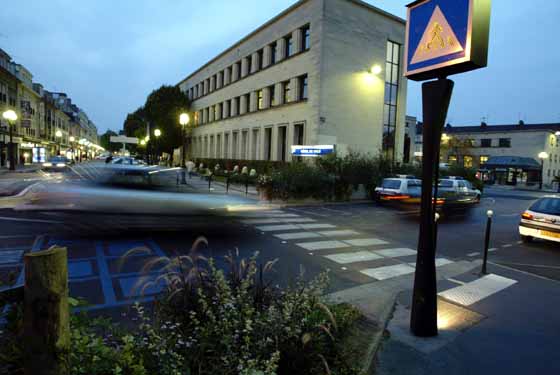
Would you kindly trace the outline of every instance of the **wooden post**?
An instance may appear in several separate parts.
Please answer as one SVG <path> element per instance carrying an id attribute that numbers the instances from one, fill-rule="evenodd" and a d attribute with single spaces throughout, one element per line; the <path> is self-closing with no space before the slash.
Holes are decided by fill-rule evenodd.
<path id="1" fill-rule="evenodd" d="M 65 375 L 69 374 L 68 363 L 68 355 L 70 344 L 68 293 L 67 249 L 53 246 L 48 250 L 26 254 L 24 258 L 25 268 L 24 301 L 24 366 L 26 375 Z"/>

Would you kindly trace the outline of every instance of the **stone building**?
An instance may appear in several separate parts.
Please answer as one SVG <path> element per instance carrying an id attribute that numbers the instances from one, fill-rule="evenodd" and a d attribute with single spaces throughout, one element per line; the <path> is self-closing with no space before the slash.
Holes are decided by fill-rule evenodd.
<path id="1" fill-rule="evenodd" d="M 292 160 L 291 145 L 334 145 L 340 155 L 352 150 L 377 154 L 382 153 L 398 162 L 402 160 L 406 103 L 406 80 L 402 75 L 403 48 L 405 36 L 405 21 L 384 11 L 357 0 L 301 0 L 254 31 L 182 80 L 178 85 L 191 99 L 194 125 L 190 146 L 193 157 L 288 161 Z"/>

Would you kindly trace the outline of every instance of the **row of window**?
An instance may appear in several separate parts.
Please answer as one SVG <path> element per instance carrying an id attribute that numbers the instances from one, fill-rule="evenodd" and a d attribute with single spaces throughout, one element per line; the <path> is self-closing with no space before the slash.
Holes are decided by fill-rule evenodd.
<path id="1" fill-rule="evenodd" d="M 303 75 L 294 80 L 288 80 L 280 83 L 280 97 L 277 99 L 276 85 L 272 85 L 225 101 L 202 109 L 194 113 L 194 126 L 202 125 L 252 112 L 263 110 L 295 101 L 308 100 L 308 75 Z M 297 96 L 293 97 L 292 90 L 297 90 Z M 293 83 L 296 83 L 297 87 L 292 87 Z"/>
<path id="2" fill-rule="evenodd" d="M 396 129 L 397 107 L 397 99 L 399 86 L 400 68 L 400 52 L 401 46 L 395 42 L 387 41 L 385 80 L 384 117 L 383 115 L 383 137 L 382 146 L 385 157 L 394 160 L 395 154 L 395 137 Z"/>
<path id="3" fill-rule="evenodd" d="M 292 139 L 288 140 L 288 124 L 276 126 L 276 132 L 273 132 L 273 126 L 261 127 L 250 129 L 201 136 L 193 138 L 193 148 L 194 154 L 200 157 L 215 158 L 226 158 L 248 160 L 268 160 L 287 161 L 290 145 L 304 145 L 304 123 L 294 123 L 292 130 Z M 276 154 L 273 156 L 273 145 L 275 145 Z"/>
<path id="4" fill-rule="evenodd" d="M 281 39 L 270 44 L 254 53 L 249 55 L 223 70 L 204 80 L 187 90 L 187 95 L 190 100 L 194 100 L 213 92 L 251 74 L 253 74 L 267 67 L 275 64 L 295 54 L 308 50 L 310 47 L 310 25 L 305 25 L 293 33 L 287 35 Z M 294 33 L 300 42 L 296 44 L 294 41 Z M 266 48 L 269 53 L 264 53 Z"/>

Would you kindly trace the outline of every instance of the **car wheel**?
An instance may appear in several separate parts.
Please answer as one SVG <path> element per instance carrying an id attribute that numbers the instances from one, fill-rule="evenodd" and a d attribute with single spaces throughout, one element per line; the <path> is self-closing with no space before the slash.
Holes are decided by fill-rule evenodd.
<path id="1" fill-rule="evenodd" d="M 476 197 L 476 203 L 480 203 L 481 201 L 481 197 L 482 196 L 478 195 Z"/>
<path id="2" fill-rule="evenodd" d="M 527 236 L 521 235 L 521 239 L 523 243 L 531 243 L 533 241 L 533 237 L 529 236 Z"/>

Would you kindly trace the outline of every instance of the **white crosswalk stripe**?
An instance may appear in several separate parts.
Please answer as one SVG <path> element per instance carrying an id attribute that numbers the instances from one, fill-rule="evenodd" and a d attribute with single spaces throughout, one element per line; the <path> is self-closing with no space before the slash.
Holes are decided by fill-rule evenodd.
<path id="1" fill-rule="evenodd" d="M 378 267 L 363 270 L 359 271 L 363 274 L 373 278 L 377 280 L 384 280 L 394 278 L 400 276 L 411 274 L 415 272 L 415 263 L 410 263 L 408 264 L 399 264 L 395 265 Z M 449 264 L 454 263 L 448 259 L 442 258 L 436 258 L 436 267 L 440 267 Z"/>
<path id="2" fill-rule="evenodd" d="M 336 228 L 336 226 L 331 224 L 324 224 L 319 223 L 315 224 L 303 224 L 299 225 L 301 229 L 306 229 L 304 230 L 311 229 L 321 229 Z"/>
<path id="3" fill-rule="evenodd" d="M 334 237 L 347 236 L 357 235 L 361 234 L 357 232 L 352 230 L 334 230 L 332 231 L 325 231 L 317 232 L 321 235 L 328 237 Z"/>
<path id="4" fill-rule="evenodd" d="M 287 233 L 275 234 L 274 237 L 276 237 L 282 240 L 292 240 L 301 239 L 318 238 L 322 236 L 318 233 L 312 232 L 297 232 L 293 233 Z"/>
<path id="5" fill-rule="evenodd" d="M 388 244 L 388 242 L 375 238 L 360 238 L 362 239 L 358 239 L 344 240 L 344 242 L 352 246 L 371 246 L 384 245 Z"/>
<path id="6" fill-rule="evenodd" d="M 438 294 L 444 298 L 464 306 L 469 306 L 505 289 L 517 283 L 518 281 L 493 274 L 490 274 L 476 280 L 440 293 Z"/>
<path id="7" fill-rule="evenodd" d="M 323 229 L 336 228 L 336 226 L 329 224 L 285 224 L 281 225 L 273 225 L 257 226 L 256 229 L 264 232 L 281 231 L 296 230 L 319 229 Z"/>
<path id="8" fill-rule="evenodd" d="M 391 258 L 402 257 L 414 255 L 416 254 L 416 251 L 412 249 L 404 248 L 390 248 L 392 249 L 388 249 L 376 250 L 376 253 L 384 257 Z"/>
<path id="9" fill-rule="evenodd" d="M 251 225 L 255 225 L 259 224 L 261 225 L 266 224 L 289 223 L 310 223 L 315 222 L 315 220 L 308 218 L 264 218 L 260 219 L 256 219 L 242 220 L 241 223 Z"/>
<path id="10" fill-rule="evenodd" d="M 360 251 L 356 252 L 335 254 L 325 256 L 325 258 L 329 259 L 339 264 L 349 264 L 353 263 L 370 261 L 375 260 L 382 259 L 382 257 L 373 252 L 369 251 Z"/>
<path id="11" fill-rule="evenodd" d="M 313 242 L 297 243 L 296 245 L 310 251 L 315 250 L 337 249 L 342 248 L 350 247 L 350 245 L 340 241 L 316 241 L 318 242 Z"/>

